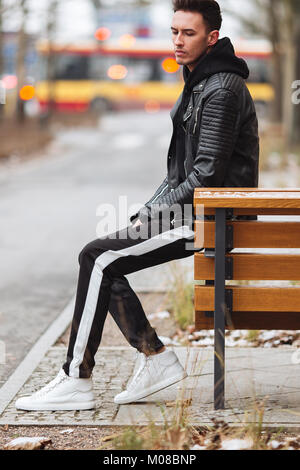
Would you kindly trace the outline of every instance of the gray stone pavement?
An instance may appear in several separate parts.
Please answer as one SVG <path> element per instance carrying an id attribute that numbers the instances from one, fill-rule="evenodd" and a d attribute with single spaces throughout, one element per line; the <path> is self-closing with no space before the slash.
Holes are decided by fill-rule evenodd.
<path id="1" fill-rule="evenodd" d="M 292 431 L 300 431 L 300 364 L 293 360 L 294 348 L 267 349 L 263 348 L 226 348 L 226 410 L 213 410 L 213 348 L 199 348 L 173 347 L 181 362 L 188 372 L 187 378 L 134 404 L 124 405 L 116 405 L 113 401 L 113 396 L 123 390 L 134 369 L 135 352 L 133 348 L 125 347 L 100 347 L 96 356 L 96 365 L 94 371 L 94 386 L 97 399 L 97 406 L 95 410 L 70 412 L 28 412 L 15 410 L 14 403 L 18 397 L 32 393 L 54 377 L 65 358 L 66 348 L 61 346 L 55 346 L 50 348 L 38 366 L 0 416 L 0 424 L 19 425 L 116 425 L 145 425 L 151 421 L 162 425 L 167 419 L 170 423 L 180 412 L 180 406 L 174 406 L 182 400 L 191 399 L 191 403 L 187 410 L 189 423 L 196 425 L 211 425 L 213 418 L 223 419 L 229 424 L 234 426 L 252 422 L 258 419 L 255 415 L 255 402 L 264 402 L 264 410 L 263 423 L 265 427 L 281 428 Z"/>

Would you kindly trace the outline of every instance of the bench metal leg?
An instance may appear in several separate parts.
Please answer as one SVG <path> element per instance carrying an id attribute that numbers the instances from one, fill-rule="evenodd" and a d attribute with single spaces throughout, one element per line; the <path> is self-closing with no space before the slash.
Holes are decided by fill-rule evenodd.
<path id="1" fill-rule="evenodd" d="M 214 323 L 214 337 L 215 341 L 214 348 L 214 409 L 224 409 L 225 405 L 224 391 L 225 365 L 225 291 L 225 266 L 226 244 L 226 209 L 220 209 L 216 209 L 215 228 L 215 300 Z"/>

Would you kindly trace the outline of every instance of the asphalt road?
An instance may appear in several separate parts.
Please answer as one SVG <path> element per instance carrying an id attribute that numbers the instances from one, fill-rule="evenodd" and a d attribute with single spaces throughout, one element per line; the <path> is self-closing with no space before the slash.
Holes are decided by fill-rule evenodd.
<path id="1" fill-rule="evenodd" d="M 167 152 L 172 128 L 169 113 L 164 111 L 153 115 L 142 112 L 133 112 L 107 115 L 96 129 L 79 128 L 60 131 L 47 149 L 33 159 L 23 163 L 12 159 L 10 163 L 0 165 L 0 336 L 6 350 L 5 363 L 0 365 L 0 385 L 4 383 L 40 336 L 61 312 L 75 293 L 78 271 L 78 254 L 85 244 L 99 236 L 97 228 L 101 218 L 97 212 L 103 204 L 111 205 L 122 219 L 120 224 L 111 218 L 111 232 L 128 224 L 130 215 L 134 212 L 133 203 L 138 208 L 151 196 L 166 174 Z M 128 275 L 135 290 L 153 289 L 161 283 L 161 270 L 154 268 L 155 275 L 149 269 L 144 276 Z M 127 214 L 125 206 L 119 206 L 119 196 L 128 206 L 133 208 Z"/>

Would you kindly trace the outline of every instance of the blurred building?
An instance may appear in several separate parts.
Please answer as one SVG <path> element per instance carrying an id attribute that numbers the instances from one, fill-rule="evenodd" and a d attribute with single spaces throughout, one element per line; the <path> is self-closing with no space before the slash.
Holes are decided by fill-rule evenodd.
<path id="1" fill-rule="evenodd" d="M 18 32 L 4 32 L 3 35 L 4 49 L 3 47 L 4 69 L 4 75 L 16 75 L 16 62 L 18 47 Z M 35 72 L 35 68 L 37 63 L 37 55 L 36 46 L 37 36 L 32 34 L 26 34 L 26 40 L 27 52 L 25 58 L 25 63 L 26 71 L 28 76 L 34 76 Z"/>

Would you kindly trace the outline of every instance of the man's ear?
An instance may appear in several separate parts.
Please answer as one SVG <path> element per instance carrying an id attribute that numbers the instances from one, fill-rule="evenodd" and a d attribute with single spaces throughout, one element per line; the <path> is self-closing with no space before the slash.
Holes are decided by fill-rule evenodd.
<path id="1" fill-rule="evenodd" d="M 210 47 L 214 46 L 217 42 L 220 34 L 218 30 L 214 30 L 210 32 L 208 38 L 208 46 Z"/>

